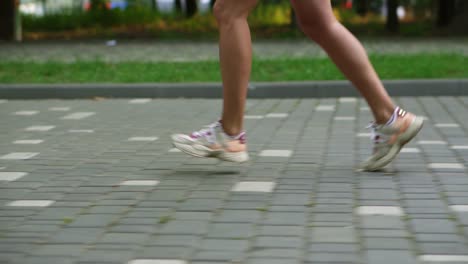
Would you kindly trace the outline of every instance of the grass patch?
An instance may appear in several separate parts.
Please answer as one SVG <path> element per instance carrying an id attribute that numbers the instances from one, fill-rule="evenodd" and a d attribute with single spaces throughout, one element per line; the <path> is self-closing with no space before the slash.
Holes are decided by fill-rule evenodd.
<path id="1" fill-rule="evenodd" d="M 156 82 L 217 82 L 221 80 L 219 70 L 219 63 L 215 61 L 185 62 L 128 62 L 108 63 L 100 61 L 67 63 L 59 62 L 0 62 L 0 83 L 8 84 L 21 83 L 133 83 Z M 382 79 L 448 78 L 468 78 L 468 56 L 453 54 L 421 54 L 419 55 L 385 55 L 371 56 L 371 60 Z M 252 81 L 293 81 L 316 80 L 341 80 L 345 79 L 332 62 L 326 58 L 295 58 L 283 59 L 255 59 L 253 63 Z"/>

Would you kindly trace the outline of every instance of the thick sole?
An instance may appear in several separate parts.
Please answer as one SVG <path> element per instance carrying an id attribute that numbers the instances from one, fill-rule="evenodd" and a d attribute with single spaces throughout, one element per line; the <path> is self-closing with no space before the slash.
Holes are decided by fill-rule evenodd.
<path id="1" fill-rule="evenodd" d="M 422 128 L 424 122 L 422 117 L 415 117 L 413 122 L 404 133 L 400 136 L 387 154 L 372 164 L 362 168 L 362 170 L 369 171 L 376 171 L 380 170 L 394 160 L 404 146 L 415 137 Z"/>
<path id="2" fill-rule="evenodd" d="M 197 149 L 192 145 L 184 144 L 173 142 L 173 146 L 185 153 L 195 157 L 204 158 L 217 158 L 224 161 L 239 163 L 243 163 L 249 161 L 249 156 L 246 151 L 238 152 L 228 152 L 221 150 L 216 150 L 214 151 L 208 148 L 199 145 Z"/>

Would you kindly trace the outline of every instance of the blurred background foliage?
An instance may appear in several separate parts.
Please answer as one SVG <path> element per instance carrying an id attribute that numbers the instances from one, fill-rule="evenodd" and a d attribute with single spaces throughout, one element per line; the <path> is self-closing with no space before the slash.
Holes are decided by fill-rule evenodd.
<path id="1" fill-rule="evenodd" d="M 147 37 L 156 38 L 187 38 L 206 39 L 215 38 L 217 34 L 216 22 L 212 13 L 213 0 L 21 0 L 20 8 L 23 34 L 26 39 L 60 39 L 114 37 L 141 38 Z M 468 1 L 463 0 L 332 0 L 335 16 L 354 33 L 361 36 L 423 36 L 468 35 Z M 293 12 L 288 0 L 261 0 L 249 18 L 253 36 L 257 38 L 299 38 L 303 37 L 296 25 Z"/>

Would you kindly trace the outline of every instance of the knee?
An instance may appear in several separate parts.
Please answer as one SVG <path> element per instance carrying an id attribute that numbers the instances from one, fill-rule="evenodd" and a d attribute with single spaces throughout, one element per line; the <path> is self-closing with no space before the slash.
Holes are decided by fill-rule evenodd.
<path id="1" fill-rule="evenodd" d="M 229 11 L 228 7 L 225 3 L 225 1 L 216 1 L 214 6 L 213 7 L 213 13 L 215 17 L 218 24 L 228 24 L 234 20 L 235 18 L 236 20 L 236 14 L 233 14 L 235 13 Z"/>
<path id="2" fill-rule="evenodd" d="M 218 0 L 213 7 L 213 13 L 219 25 L 233 24 L 231 23 L 237 20 L 242 19 L 246 20 L 248 15 L 255 4 L 256 0 L 241 1 L 239 0 Z"/>
<path id="3" fill-rule="evenodd" d="M 334 32 L 334 30 L 341 24 L 336 20 L 331 20 L 323 21 L 308 17 L 303 18 L 298 18 L 298 23 L 301 29 L 308 37 L 317 42 L 319 42 L 324 39 Z"/>

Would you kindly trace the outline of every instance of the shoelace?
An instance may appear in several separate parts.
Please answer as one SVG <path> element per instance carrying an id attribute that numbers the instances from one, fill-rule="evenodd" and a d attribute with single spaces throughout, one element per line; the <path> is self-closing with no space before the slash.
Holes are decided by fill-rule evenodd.
<path id="1" fill-rule="evenodd" d="M 206 126 L 202 129 L 201 130 L 192 132 L 191 137 L 194 138 L 198 138 L 202 137 L 206 138 L 208 142 L 212 144 L 216 142 L 216 135 L 215 128 L 219 126 L 221 124 L 218 122 L 216 122 Z"/>
<path id="2" fill-rule="evenodd" d="M 372 122 L 365 128 L 370 129 L 371 135 L 371 141 L 376 144 L 384 143 L 389 140 L 389 136 L 386 135 L 378 132 L 377 129 L 378 125 L 374 122 Z"/>

